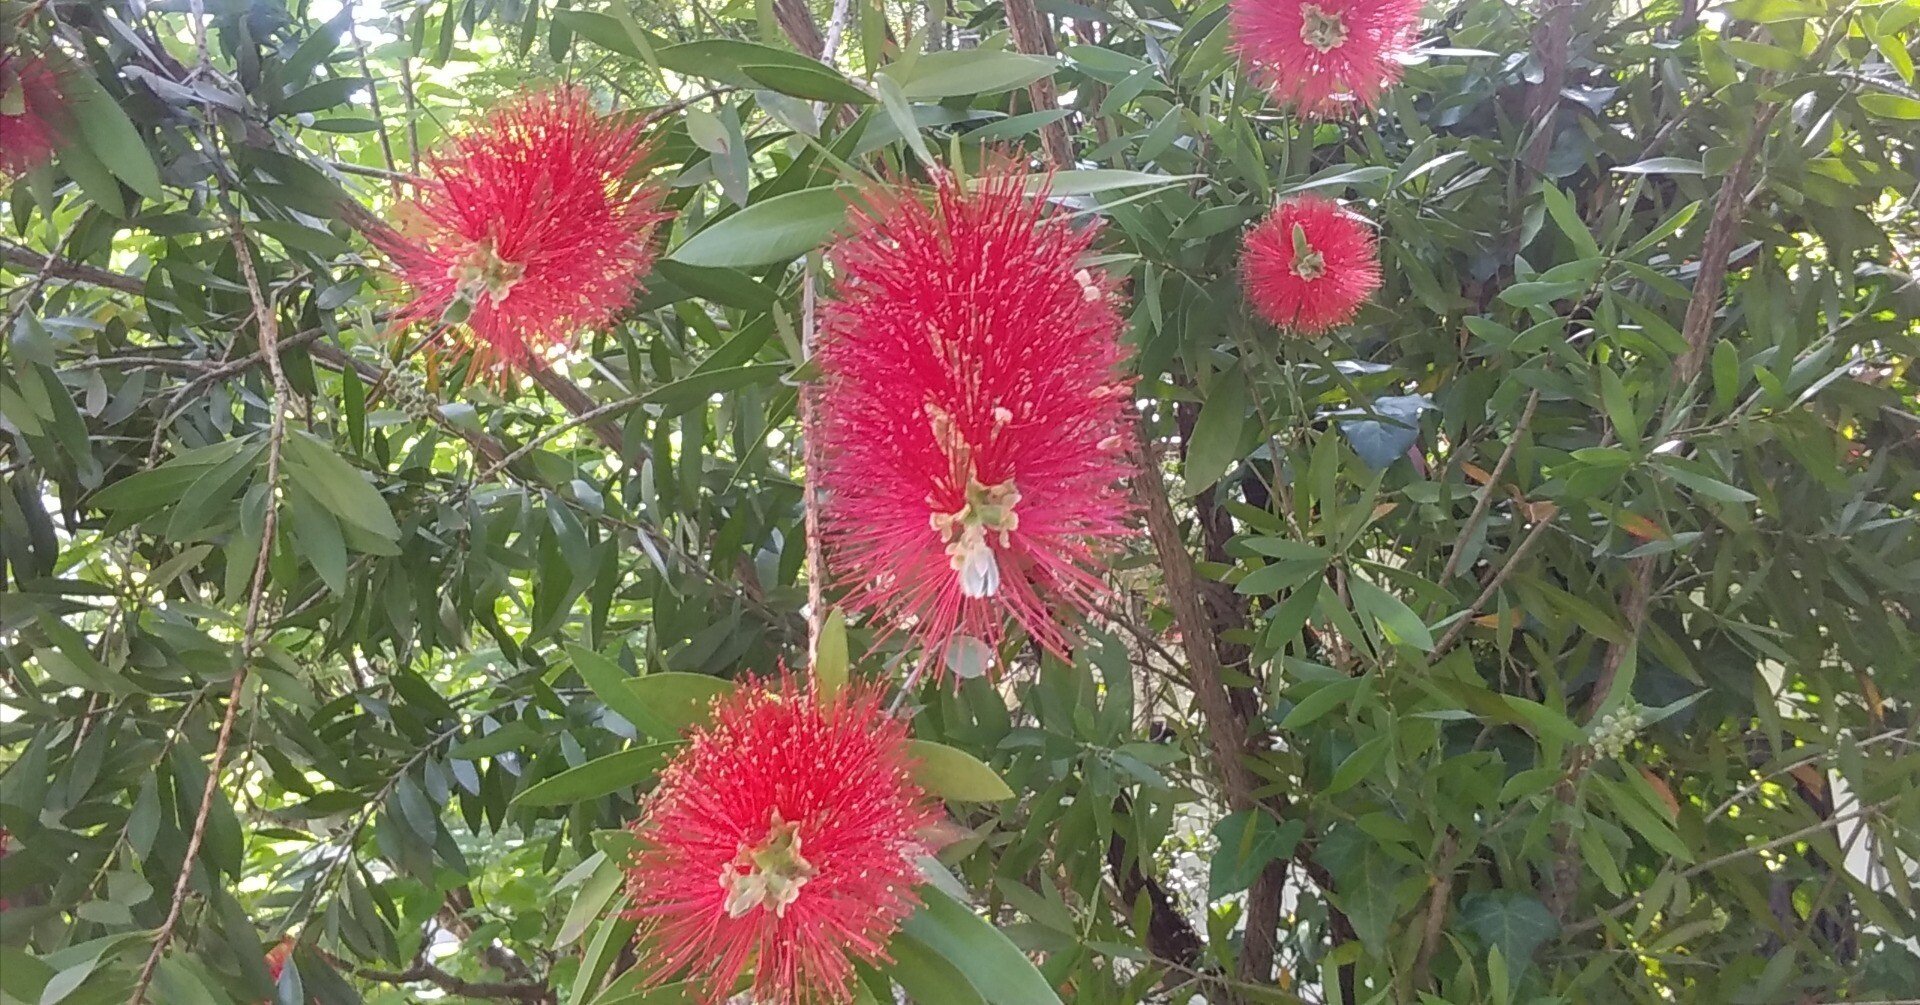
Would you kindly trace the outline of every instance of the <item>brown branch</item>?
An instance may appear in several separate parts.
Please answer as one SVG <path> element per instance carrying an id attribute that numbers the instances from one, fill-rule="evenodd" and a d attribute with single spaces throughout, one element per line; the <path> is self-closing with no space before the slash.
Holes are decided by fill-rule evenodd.
<path id="1" fill-rule="evenodd" d="M 569 378 L 549 368 L 539 368 L 530 373 L 534 382 L 544 389 L 570 413 L 577 419 L 584 421 L 604 445 L 617 457 L 623 456 L 623 438 L 619 425 L 611 420 L 609 416 L 600 413 L 598 404 Z"/>
<path id="2" fill-rule="evenodd" d="M 0 240 L 0 261 L 38 272 L 50 278 L 73 281 L 139 295 L 145 291 L 145 283 L 141 279 L 88 264 L 63 258 L 55 254 L 41 252 L 4 240 Z"/>
<path id="3" fill-rule="evenodd" d="M 1679 872 L 1676 877 L 1684 881 L 1734 861 L 1800 842 L 1814 835 L 1855 819 L 1880 816 L 1914 790 L 1910 788 L 1898 791 L 1884 800 L 1835 815 L 1794 831 L 1758 844 L 1746 846 L 1709 859 Z M 1641 902 L 1648 892 L 1660 885 L 1657 880 L 1648 883 L 1620 903 L 1597 916 L 1568 926 L 1564 929 L 1563 937 L 1571 937 L 1600 926 L 1609 919 L 1621 916 Z"/>
<path id="4" fill-rule="evenodd" d="M 825 42 L 816 23 L 806 0 L 773 0 L 773 11 L 775 19 L 782 31 L 800 53 L 812 59 L 820 59 L 825 51 Z"/>
<path id="5" fill-rule="evenodd" d="M 353 973 L 362 979 L 390 984 L 429 983 L 449 994 L 467 998 L 517 1001 L 537 1004 L 555 1001 L 554 993 L 550 986 L 541 981 L 470 981 L 451 974 L 423 960 L 416 963 L 407 970 L 397 972 L 355 968 Z"/>
<path id="6" fill-rule="evenodd" d="M 1436 645 L 1428 658 L 1429 664 L 1435 663 L 1457 645 L 1472 622 L 1491 600 L 1514 570 L 1519 566 L 1521 560 L 1553 522 L 1553 513 L 1549 513 L 1545 518 L 1537 520 L 1529 532 L 1512 551 L 1507 560 L 1489 581 L 1480 593 Z"/>
<path id="7" fill-rule="evenodd" d="M 1455 878 L 1455 871 L 1450 861 L 1458 849 L 1458 835 L 1449 829 L 1432 859 L 1436 864 L 1437 875 L 1431 891 L 1422 929 L 1422 940 L 1408 984 L 1409 989 L 1416 993 L 1426 989 L 1432 960 L 1440 943 Z"/>
<path id="8" fill-rule="evenodd" d="M 1032 0 L 1005 0 L 1004 7 L 1007 21 L 1015 48 L 1024 54 L 1048 56 L 1056 54 L 1050 29 Z M 1049 163 L 1062 171 L 1073 165 L 1072 146 L 1063 123 L 1054 121 L 1044 124 L 1040 130 L 1043 150 Z M 1034 112 L 1045 112 L 1059 107 L 1057 90 L 1051 76 L 1045 76 L 1028 85 L 1029 100 Z"/>
<path id="9" fill-rule="evenodd" d="M 1489 510 L 1494 499 L 1499 493 L 1499 484 L 1514 456 L 1525 432 L 1536 414 L 1540 399 L 1540 391 L 1536 388 L 1529 396 L 1521 416 L 1510 433 L 1509 440 L 1488 479 L 1484 491 L 1455 540 L 1440 580 L 1443 584 L 1451 581 L 1457 573 L 1465 552 L 1467 542 Z"/>
<path id="10" fill-rule="evenodd" d="M 1522 156 L 1528 178 L 1539 177 L 1551 151 L 1554 135 L 1554 114 L 1561 100 L 1561 93 L 1564 88 L 1573 14 L 1578 0 L 1541 0 L 1542 9 L 1532 37 L 1532 50 L 1542 76 L 1527 92 L 1527 119 L 1535 131 Z"/>
<path id="11" fill-rule="evenodd" d="M 1247 747 L 1245 724 L 1235 711 L 1224 677 L 1213 621 L 1202 605 L 1200 582 L 1172 508 L 1145 429 L 1142 424 L 1133 485 L 1135 496 L 1142 506 L 1149 535 L 1162 571 L 1163 585 L 1187 659 L 1188 683 L 1201 710 L 1229 806 L 1236 811 L 1259 809 L 1256 793 L 1259 783 L 1245 762 Z M 1240 962 L 1241 979 L 1267 983 L 1277 949 L 1278 886 L 1284 883 L 1285 865 L 1274 861 L 1262 871 L 1249 895 L 1248 920 Z"/>
<path id="12" fill-rule="evenodd" d="M 1712 346 L 1714 318 L 1718 311 L 1735 240 L 1754 192 L 1749 188 L 1752 171 L 1770 125 L 1781 106 L 1774 102 L 1761 110 L 1745 146 L 1719 190 L 1701 252 L 1699 267 L 1680 334 L 1688 347 L 1673 367 L 1672 386 L 1681 390 L 1699 375 Z M 1649 554 L 1630 562 L 1628 581 L 1618 602 L 1625 621 L 1626 636 L 1609 645 L 1587 706 L 1589 717 L 1606 701 L 1618 671 L 1639 636 L 1647 612 L 1657 558 Z"/>
<path id="13" fill-rule="evenodd" d="M 236 724 L 251 661 L 261 645 L 261 624 L 278 521 L 278 507 L 273 497 L 278 488 L 286 423 L 285 402 L 293 395 L 280 358 L 278 318 L 260 282 L 251 247 L 223 187 L 221 201 L 226 202 L 230 236 L 249 293 L 260 349 L 270 372 L 273 392 L 265 477 L 267 501 L 242 629 L 241 645 L 201 798 L 171 897 L 168 913 L 157 935 L 129 1000 L 132 1005 L 142 1005 L 181 917 Z"/>
<path id="14" fill-rule="evenodd" d="M 1774 102 L 1761 111 L 1746 144 L 1718 193 L 1700 256 L 1700 264 L 1683 324 L 1682 335 L 1688 347 L 1674 369 L 1674 385 L 1683 386 L 1698 375 L 1711 348 L 1713 319 L 1718 309 L 1732 250 L 1748 204 L 1754 193 L 1749 190 L 1749 180 L 1769 127 L 1781 106 Z"/>

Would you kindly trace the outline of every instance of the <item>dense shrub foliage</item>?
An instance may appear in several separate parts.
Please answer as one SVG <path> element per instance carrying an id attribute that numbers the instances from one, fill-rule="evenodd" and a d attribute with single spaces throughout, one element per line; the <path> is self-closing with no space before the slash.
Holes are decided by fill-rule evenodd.
<path id="1" fill-rule="evenodd" d="M 1808 1002 L 1910 999 L 1920 985 L 1920 1 L 1434 0 L 1402 39 L 1395 0 L 1312 6 L 1313 39 L 1221 0 L 0 0 L 0 1002 L 693 1001 L 700 988 L 657 981 L 628 826 L 713 699 L 784 665 L 836 690 L 858 679 L 908 719 L 914 783 L 936 797 L 916 907 L 845 992 L 865 1002 Z M 1017 625 L 993 646 L 963 628 L 927 660 L 915 640 L 823 567 L 817 470 L 803 418 L 834 409 L 811 354 L 850 265 L 828 250 L 855 200 L 974 183 L 1012 161 L 1051 171 L 1051 197 L 1074 226 L 1097 226 L 1084 279 L 1122 318 L 1139 431 L 1074 469 L 1127 471 L 1131 528 L 1116 556 L 1087 547 L 1089 614 L 1036 641 Z M 580 127 L 650 147 L 645 178 L 521 164 L 488 203 L 422 183 L 464 129 L 531 93 L 573 95 L 616 117 Z M 1284 200 L 1333 199 L 1378 242 L 1378 290 L 1352 303 L 1289 300 L 1260 277 L 1310 278 L 1302 230 L 1265 228 L 1250 272 L 1246 235 Z M 532 304 L 507 306 L 522 275 L 500 249 L 407 256 L 423 237 L 565 204 L 591 235 L 656 230 L 645 249 L 541 230 L 561 248 Z M 1288 83 L 1286 52 L 1326 54 L 1329 12 L 1386 20 L 1364 58 Z M 776 817 L 750 882 L 812 882 L 820 852 Z M 477 324 L 561 312 L 519 351 L 461 351 Z M 928 551 L 1008 529 L 1009 516 L 958 509 Z M 723 872 L 728 911 L 783 907 L 795 889 L 748 884 Z M 1002 337 L 1045 347 L 1072 334 L 1037 310 Z M 1014 507 L 1011 482 L 982 483 L 965 505 Z"/>

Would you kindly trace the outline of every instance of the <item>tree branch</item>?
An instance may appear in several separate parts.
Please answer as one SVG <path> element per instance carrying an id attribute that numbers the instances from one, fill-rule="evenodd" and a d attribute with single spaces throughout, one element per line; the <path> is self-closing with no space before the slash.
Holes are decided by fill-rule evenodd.
<path id="1" fill-rule="evenodd" d="M 293 396 L 280 357 L 278 317 L 263 289 L 252 252 L 238 215 L 222 188 L 221 199 L 226 206 L 230 237 L 251 300 L 258 340 L 271 377 L 273 391 L 265 473 L 266 505 L 241 633 L 241 645 L 201 797 L 168 910 L 130 998 L 131 1005 L 141 1005 L 180 920 L 236 724 L 251 661 L 262 645 L 261 620 L 269 581 L 279 513 L 274 494 L 278 491 L 283 445 L 286 433 L 286 400 Z"/>
<path id="2" fill-rule="evenodd" d="M 1005 0 L 1004 7 L 1007 21 L 1015 47 L 1018 51 L 1031 55 L 1052 56 L 1055 52 L 1052 36 L 1045 20 L 1032 0 Z M 1043 150 L 1049 163 L 1059 170 L 1070 169 L 1073 163 L 1072 146 L 1062 122 L 1052 121 L 1042 126 L 1040 131 Z M 1051 76 L 1045 76 L 1027 86 L 1033 112 L 1039 113 L 1059 108 L 1058 93 Z"/>
<path id="3" fill-rule="evenodd" d="M 40 273 L 50 278 L 79 282 L 133 294 L 142 294 L 145 290 L 145 283 L 141 279 L 88 264 L 69 260 L 52 253 L 42 253 L 0 238 L 0 261 Z"/>
<path id="4" fill-rule="evenodd" d="M 406 970 L 397 972 L 358 968 L 353 972 L 362 979 L 391 984 L 429 983 L 449 994 L 467 998 L 517 1001 L 541 1005 L 555 1000 L 552 989 L 543 981 L 471 981 L 456 976 L 422 959 Z"/>

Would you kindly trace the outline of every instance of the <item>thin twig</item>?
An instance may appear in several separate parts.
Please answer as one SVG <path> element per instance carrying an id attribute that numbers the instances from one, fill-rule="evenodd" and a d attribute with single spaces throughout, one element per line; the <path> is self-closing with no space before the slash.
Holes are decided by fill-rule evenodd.
<path id="1" fill-rule="evenodd" d="M 1448 583 L 1454 578 L 1465 553 L 1467 543 L 1490 508 L 1494 499 L 1499 493 L 1499 484 L 1538 408 L 1541 392 L 1537 388 L 1531 392 L 1521 415 L 1509 436 L 1509 440 L 1488 479 L 1483 493 L 1457 536 L 1439 582 Z"/>
<path id="2" fill-rule="evenodd" d="M 1550 514 L 1546 519 L 1538 520 L 1509 556 L 1507 560 L 1489 581 L 1483 590 L 1436 645 L 1429 658 L 1429 663 L 1436 662 L 1456 645 L 1479 613 L 1498 591 L 1510 575 L 1519 565 L 1520 561 L 1553 522 Z"/>
<path id="3" fill-rule="evenodd" d="M 1688 879 L 1737 860 L 1799 842 L 1811 836 L 1855 819 L 1879 815 L 1915 789 L 1904 789 L 1877 803 L 1862 805 L 1847 813 L 1839 814 L 1762 843 L 1741 848 L 1701 862 L 1678 873 L 1677 879 Z M 1563 935 L 1570 937 L 1603 925 L 1609 919 L 1620 917 L 1640 902 L 1658 884 L 1656 880 L 1596 917 L 1567 926 Z"/>
<path id="4" fill-rule="evenodd" d="M 802 489 L 808 594 L 807 620 L 809 659 L 816 657 L 825 619 L 824 578 L 826 573 L 821 534 L 820 505 L 821 490 L 816 480 L 823 469 L 820 447 L 816 396 L 811 384 L 798 388 L 797 403 L 801 427 L 803 464 L 805 469 Z M 803 362 L 812 358 L 817 332 L 816 276 L 810 263 L 804 279 L 803 292 L 802 346 Z"/>
<path id="5" fill-rule="evenodd" d="M 228 205 L 230 235 L 254 310 L 257 335 L 272 379 L 273 391 L 265 477 L 266 507 L 242 631 L 242 642 L 200 802 L 173 891 L 167 916 L 158 933 L 129 1002 L 133 1005 L 141 1005 L 180 920 L 235 727 L 250 664 L 261 643 L 259 628 L 266 594 L 279 510 L 273 498 L 279 482 L 282 448 L 286 431 L 284 404 L 292 395 L 280 357 L 277 318 L 261 286 L 253 256 L 236 212 Z"/>

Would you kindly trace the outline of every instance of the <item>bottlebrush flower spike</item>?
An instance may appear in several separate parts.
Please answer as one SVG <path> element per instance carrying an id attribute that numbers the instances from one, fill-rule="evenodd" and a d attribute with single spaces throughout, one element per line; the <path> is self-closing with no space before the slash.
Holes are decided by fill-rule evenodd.
<path id="1" fill-rule="evenodd" d="M 293 938 L 289 937 L 277 944 L 265 954 L 264 960 L 266 967 L 273 982 L 278 983 L 294 948 Z"/>
<path id="2" fill-rule="evenodd" d="M 1376 241 L 1369 226 L 1331 200 L 1308 196 L 1282 201 L 1270 215 L 1248 233 L 1242 255 L 1243 283 L 1248 297 L 1258 314 L 1276 326 L 1303 334 L 1320 334 L 1352 319 L 1361 303 L 1381 285 Z"/>
<path id="3" fill-rule="evenodd" d="M 1375 105 L 1383 91 L 1399 78 L 1401 67 L 1396 57 L 1409 50 L 1422 3 L 1418 0 L 1234 0 L 1230 14 L 1233 32 L 1232 48 L 1258 82 L 1275 100 L 1311 117 L 1334 117 Z"/>
<path id="4" fill-rule="evenodd" d="M 1009 613 L 1041 646 L 1067 656 L 1063 615 L 1090 611 L 1104 587 L 1100 560 L 1125 533 L 1130 505 L 1121 486 L 1133 417 L 1112 279 L 1082 262 L 1095 234 L 1024 189 L 1025 173 L 1002 165 L 966 188 L 949 176 L 937 180 L 929 202 L 906 193 L 880 196 L 856 213 L 856 230 L 836 247 L 837 296 L 823 308 L 821 411 L 823 538 L 837 582 L 848 589 L 847 603 L 919 638 L 935 668 L 944 667 L 956 635 L 997 644 Z"/>
<path id="5" fill-rule="evenodd" d="M 879 687 L 854 683 L 828 700 L 785 673 L 775 685 L 750 680 L 715 704 L 712 725 L 694 729 L 685 747 L 668 766 L 632 830 L 643 846 L 629 862 L 627 884 L 652 984 L 686 973 L 706 1003 L 723 1002 L 751 980 L 753 1002 L 841 1003 L 851 1000 L 852 963 L 885 960 L 885 944 L 917 903 L 919 832 L 936 818 L 931 803 L 910 779 L 906 725 L 883 710 Z"/>
<path id="6" fill-rule="evenodd" d="M 0 52 L 0 174 L 16 176 L 51 160 L 57 135 L 55 124 L 64 116 L 64 103 L 54 71 L 40 58 Z"/>
<path id="7" fill-rule="evenodd" d="M 635 298 L 654 259 L 653 230 L 668 215 L 660 210 L 662 189 L 632 177 L 651 150 L 635 120 L 596 115 L 583 88 L 565 87 L 528 96 L 492 112 L 431 159 L 429 175 L 412 200 L 398 207 L 399 230 L 376 236 L 375 242 L 391 259 L 414 298 L 401 313 L 401 322 L 451 322 L 450 345 L 496 375 L 526 370 L 555 346 L 568 343 L 582 330 L 604 326 Z"/>

